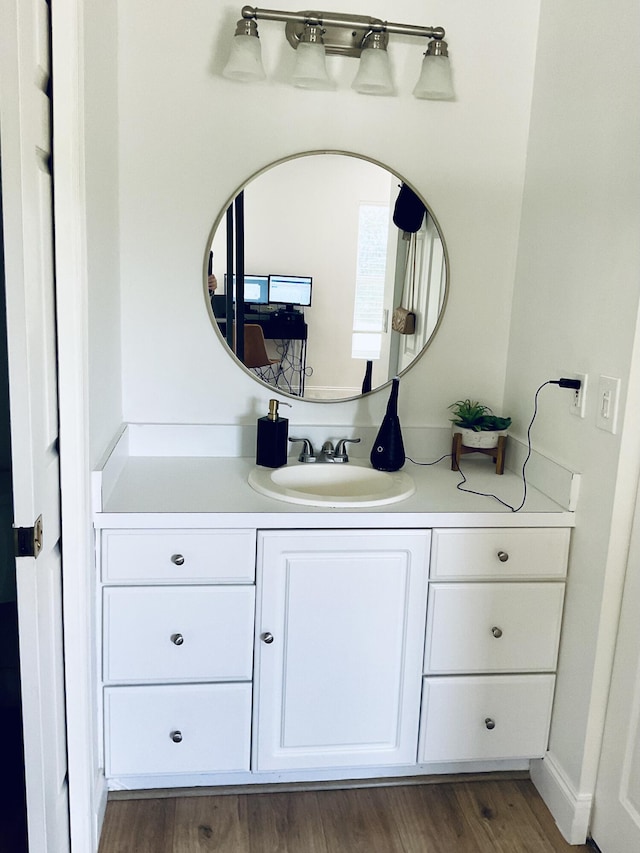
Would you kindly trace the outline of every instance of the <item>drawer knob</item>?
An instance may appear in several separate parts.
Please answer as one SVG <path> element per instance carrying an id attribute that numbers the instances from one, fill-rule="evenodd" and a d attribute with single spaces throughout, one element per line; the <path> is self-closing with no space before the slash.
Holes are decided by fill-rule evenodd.
<path id="1" fill-rule="evenodd" d="M 182 732 L 178 730 L 170 732 L 170 736 L 171 740 L 175 743 L 181 743 L 183 739 Z"/>
<path id="2" fill-rule="evenodd" d="M 491 632 L 494 638 L 501 638 L 503 634 L 502 630 L 499 627 L 496 626 L 492 627 Z"/>
<path id="3" fill-rule="evenodd" d="M 499 551 L 497 554 L 499 561 L 504 563 L 508 561 L 509 557 L 508 553 L 504 551 Z"/>
<path id="4" fill-rule="evenodd" d="M 264 632 L 261 636 L 262 641 L 266 644 L 272 644 L 274 641 L 274 636 L 269 632 Z"/>
<path id="5" fill-rule="evenodd" d="M 182 566 L 184 564 L 185 560 L 184 556 L 181 554 L 173 554 L 171 557 L 171 561 L 174 565 L 178 566 Z"/>
<path id="6" fill-rule="evenodd" d="M 171 639 L 172 643 L 178 646 L 182 645 L 184 642 L 184 638 L 182 634 L 178 633 L 171 635 Z"/>
<path id="7" fill-rule="evenodd" d="M 487 717 L 484 722 L 485 722 L 486 729 L 491 730 L 495 729 L 496 724 L 494 720 L 491 718 Z"/>

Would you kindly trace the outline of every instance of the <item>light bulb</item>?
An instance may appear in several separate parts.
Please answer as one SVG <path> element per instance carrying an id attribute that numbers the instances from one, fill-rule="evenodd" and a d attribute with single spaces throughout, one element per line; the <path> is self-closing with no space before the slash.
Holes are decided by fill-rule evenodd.
<path id="1" fill-rule="evenodd" d="M 358 71 L 351 87 L 360 94 L 390 95 L 394 93 L 393 83 L 391 78 L 387 50 L 378 48 L 365 48 L 361 54 Z"/>
<path id="2" fill-rule="evenodd" d="M 238 21 L 236 32 L 233 39 L 229 59 L 222 73 L 225 78 L 242 82 L 255 82 L 264 80 L 266 76 L 261 59 L 261 48 L 255 20 L 242 20 Z"/>

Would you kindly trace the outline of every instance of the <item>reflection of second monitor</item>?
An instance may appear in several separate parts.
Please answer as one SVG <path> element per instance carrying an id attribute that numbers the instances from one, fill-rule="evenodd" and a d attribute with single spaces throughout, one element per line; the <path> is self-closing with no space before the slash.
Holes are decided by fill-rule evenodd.
<path id="1" fill-rule="evenodd" d="M 308 276 L 270 275 L 268 287 L 268 302 L 285 305 L 285 310 L 291 312 L 299 307 L 311 307 L 312 278 Z"/>

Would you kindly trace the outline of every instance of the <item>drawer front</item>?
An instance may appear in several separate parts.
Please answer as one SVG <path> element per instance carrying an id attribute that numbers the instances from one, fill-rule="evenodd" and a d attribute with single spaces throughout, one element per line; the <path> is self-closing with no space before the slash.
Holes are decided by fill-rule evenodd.
<path id="1" fill-rule="evenodd" d="M 566 574 L 570 534 L 570 529 L 495 529 L 453 529 L 433 531 L 430 575 L 432 579 L 502 579 L 531 577 L 536 578 L 564 578 Z"/>
<path id="2" fill-rule="evenodd" d="M 249 770 L 251 702 L 251 684 L 220 684 L 212 685 L 118 687 L 105 689 L 105 767 L 107 776 L 215 772 Z"/>
<path id="3" fill-rule="evenodd" d="M 461 583 L 457 584 L 430 584 L 429 592 L 424 673 L 462 673 L 520 671 L 554 671 L 556 666 L 564 592 L 564 583 Z"/>
<path id="4" fill-rule="evenodd" d="M 101 549 L 103 581 L 109 583 L 144 582 L 163 583 L 253 583 L 255 576 L 256 531 L 252 529 L 240 530 L 132 530 L 128 531 L 110 530 L 103 531 Z"/>
<path id="5" fill-rule="evenodd" d="M 255 588 L 251 586 L 227 587 L 204 586 L 200 587 L 113 587 L 104 589 L 103 655 L 104 681 L 121 683 L 134 682 L 216 680 L 250 680 L 252 676 Z"/>
<path id="6" fill-rule="evenodd" d="M 543 757 L 546 750 L 552 705 L 555 677 L 551 675 L 514 675 L 508 676 L 424 678 L 418 763 Z"/>

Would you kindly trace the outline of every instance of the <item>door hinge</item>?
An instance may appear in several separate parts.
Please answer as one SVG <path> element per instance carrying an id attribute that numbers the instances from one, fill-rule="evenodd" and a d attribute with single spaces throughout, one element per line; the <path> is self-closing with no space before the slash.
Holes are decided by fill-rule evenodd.
<path id="1" fill-rule="evenodd" d="M 40 514 L 33 527 L 22 527 L 14 528 L 15 538 L 15 553 L 16 557 L 33 557 L 37 558 L 42 549 L 43 543 L 43 526 L 42 517 Z"/>

